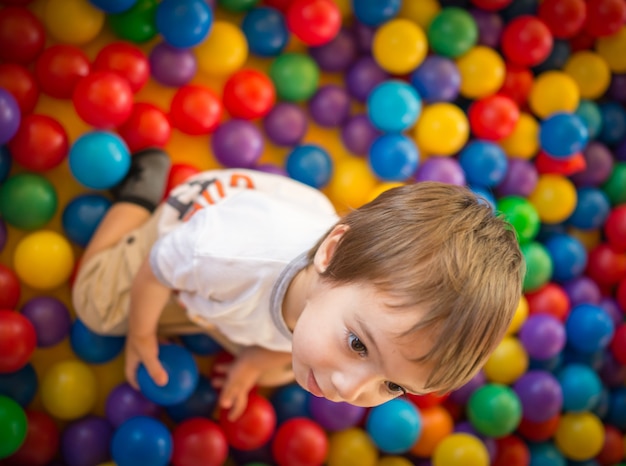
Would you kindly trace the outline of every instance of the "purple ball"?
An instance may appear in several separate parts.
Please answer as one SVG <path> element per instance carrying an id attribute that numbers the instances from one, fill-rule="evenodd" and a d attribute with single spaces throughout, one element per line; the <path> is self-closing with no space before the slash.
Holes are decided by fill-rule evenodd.
<path id="1" fill-rule="evenodd" d="M 213 152 L 217 161 L 225 167 L 234 168 L 252 168 L 261 156 L 264 148 L 264 141 L 260 130 L 252 123 L 246 120 L 236 119 L 231 119 L 220 125 L 213 134 L 211 140 L 211 144 Z"/>
<path id="2" fill-rule="evenodd" d="M 131 387 L 128 383 L 124 382 L 117 386 L 108 394 L 105 405 L 105 413 L 108 420 L 113 427 L 117 428 L 127 420 L 134 417 L 140 416 L 157 417 L 160 412 L 160 407 L 153 402 L 149 400 L 140 392 Z"/>
<path id="3" fill-rule="evenodd" d="M 349 116 L 350 108 L 350 97 L 344 88 L 334 84 L 329 84 L 320 87 L 309 101 L 309 111 L 314 121 L 319 125 L 323 127 L 330 128 L 342 125 Z"/>
<path id="4" fill-rule="evenodd" d="M 0 88 L 0 145 L 3 145 L 10 141 L 17 132 L 20 125 L 21 117 L 21 112 L 18 103 L 12 94 L 4 88 Z"/>
<path id="5" fill-rule="evenodd" d="M 21 311 L 24 316 L 32 323 L 36 333 L 38 347 L 48 347 L 56 345 L 65 339 L 68 335 L 72 324 L 70 314 L 67 308 L 61 301 L 54 297 L 48 296 L 33 297 L 23 305 Z"/>
<path id="6" fill-rule="evenodd" d="M 364 24 L 357 20 L 354 20 L 352 24 L 352 32 L 356 41 L 357 50 L 365 54 L 370 54 L 372 49 L 372 45 L 376 29 L 375 27 L 368 26 Z"/>
<path id="7" fill-rule="evenodd" d="M 595 281 L 586 276 L 580 276 L 563 284 L 562 286 L 569 298 L 572 308 L 580 304 L 599 304 L 602 297 L 601 291 Z"/>
<path id="8" fill-rule="evenodd" d="M 479 388 L 486 384 L 486 377 L 483 371 L 481 370 L 469 381 L 464 385 L 458 389 L 450 393 L 449 398 L 452 402 L 458 405 L 462 406 L 466 405 L 474 391 Z"/>
<path id="9" fill-rule="evenodd" d="M 619 161 L 626 161 L 626 138 L 618 144 L 614 150 L 614 154 L 615 158 Z"/>
<path id="10" fill-rule="evenodd" d="M 454 100 L 458 97 L 461 81 L 460 73 L 456 64 L 453 60 L 443 57 L 435 55 L 431 55 L 426 58 L 415 71 L 411 74 L 410 81 L 424 101 L 429 103 L 438 102 L 450 102 Z"/>
<path id="11" fill-rule="evenodd" d="M 355 406 L 348 403 L 340 402 L 333 402 L 323 398 L 312 396 L 309 400 L 309 409 L 312 419 L 318 423 L 325 430 L 333 432 L 346 429 L 358 425 L 363 418 L 366 412 L 366 408 Z"/>
<path id="12" fill-rule="evenodd" d="M 504 25 L 504 21 L 500 15 L 496 13 L 483 10 L 477 8 L 473 8 L 469 11 L 478 28 L 478 38 L 477 45 L 483 45 L 494 49 L 498 48 Z"/>
<path id="13" fill-rule="evenodd" d="M 365 156 L 369 153 L 370 146 L 381 133 L 373 126 L 369 117 L 365 114 L 360 114 L 350 117 L 344 124 L 341 131 L 341 139 L 345 147 L 351 152 L 356 155 Z"/>
<path id="14" fill-rule="evenodd" d="M 149 62 L 152 76 L 156 81 L 165 86 L 172 87 L 179 87 L 185 85 L 195 76 L 197 69 L 197 63 L 194 53 L 189 49 L 181 49 L 173 47 L 165 42 L 161 42 L 153 47 L 149 55 Z"/>
<path id="15" fill-rule="evenodd" d="M 618 362 L 610 351 L 606 351 L 598 372 L 603 383 L 609 388 L 614 388 L 622 386 L 626 383 L 626 367 Z"/>
<path id="16" fill-rule="evenodd" d="M 520 329 L 518 335 L 521 343 L 531 358 L 542 361 L 547 360 L 559 354 L 565 346 L 566 340 L 566 332 L 563 323 L 559 320 L 552 316 L 547 314 L 536 314 L 530 316 L 524 323 Z"/>
<path id="17" fill-rule="evenodd" d="M 286 102 L 281 102 L 276 104 L 264 118 L 263 125 L 265 132 L 270 140 L 275 144 L 279 146 L 293 146 L 298 145 L 306 133 L 308 128 L 308 124 L 306 112 L 299 106 L 295 104 Z"/>
<path id="18" fill-rule="evenodd" d="M 613 73 L 612 76 L 611 82 L 607 91 L 607 96 L 613 100 L 615 100 L 623 104 L 626 104 L 626 74 L 617 74 Z"/>
<path id="19" fill-rule="evenodd" d="M 371 56 L 366 56 L 359 59 L 351 65 L 345 76 L 345 84 L 350 95 L 359 101 L 365 103 L 369 94 L 376 86 L 387 80 L 390 76 L 387 72 L 380 67 Z"/>
<path id="20" fill-rule="evenodd" d="M 273 164 L 259 164 L 261 165 L 256 165 L 254 168 L 255 170 L 267 173 L 279 175 L 284 176 L 288 176 L 288 175 L 286 171 L 283 167 L 277 166 Z"/>
<path id="21" fill-rule="evenodd" d="M 464 186 L 466 183 L 465 173 L 459 163 L 455 158 L 442 156 L 431 156 L 422 163 L 417 170 L 414 177 L 417 182 L 424 181 L 436 181 L 460 186 Z"/>
<path id="22" fill-rule="evenodd" d="M 8 235 L 7 231 L 6 224 L 3 219 L 0 219 L 0 252 L 2 252 L 5 248 Z"/>
<path id="23" fill-rule="evenodd" d="M 523 418 L 536 423 L 544 422 L 559 414 L 563 406 L 563 395 L 562 388 L 556 377 L 547 371 L 535 370 L 531 370 L 521 376 L 513 385 L 513 389 L 517 394 L 520 400 L 522 407 L 522 414 Z"/>
<path id="24" fill-rule="evenodd" d="M 333 40 L 323 45 L 319 46 L 309 47 L 309 55 L 316 61 L 321 70 L 329 72 L 343 72 L 353 63 L 357 56 L 357 46 L 355 38 L 346 28 L 340 30 Z"/>
<path id="25" fill-rule="evenodd" d="M 528 197 L 534 191 L 538 181 L 538 173 L 533 163 L 523 159 L 515 158 L 509 158 L 507 173 L 501 182 L 497 187 L 497 191 L 500 196 L 517 195 L 517 196 Z"/>
<path id="26" fill-rule="evenodd" d="M 73 422 L 64 429 L 61 440 L 61 450 L 63 455 L 64 461 L 67 466 L 91 466 L 106 462 L 110 460 L 110 455 L 109 448 L 114 429 L 108 421 L 101 417 L 93 416 L 89 416 Z"/>
<path id="27" fill-rule="evenodd" d="M 605 182 L 611 174 L 613 167 L 613 156 L 608 147 L 601 143 L 596 141 L 591 141 L 583 151 L 583 155 L 586 162 L 586 168 L 582 171 L 574 174 L 570 177 L 577 187 L 582 187 L 591 186 L 596 187 Z"/>

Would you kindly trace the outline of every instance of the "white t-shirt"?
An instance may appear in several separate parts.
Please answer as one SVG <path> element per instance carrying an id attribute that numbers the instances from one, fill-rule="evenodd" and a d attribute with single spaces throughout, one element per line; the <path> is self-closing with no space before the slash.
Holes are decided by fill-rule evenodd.
<path id="1" fill-rule="evenodd" d="M 178 298 L 192 320 L 200 325 L 213 325 L 233 343 L 245 346 L 255 345 L 278 351 L 291 351 L 291 334 L 284 322 L 281 311 L 282 299 L 291 279 L 306 263 L 304 255 L 338 220 L 333 206 L 321 192 L 287 177 L 243 169 L 203 171 L 172 191 L 161 210 L 159 222 L 159 238 L 150 252 L 150 263 L 154 273 L 164 284 L 178 292 Z"/>

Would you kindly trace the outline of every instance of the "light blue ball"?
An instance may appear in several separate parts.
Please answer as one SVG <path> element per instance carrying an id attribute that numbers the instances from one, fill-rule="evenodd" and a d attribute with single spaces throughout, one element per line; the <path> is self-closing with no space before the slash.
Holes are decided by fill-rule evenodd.
<path id="1" fill-rule="evenodd" d="M 373 441 L 380 450 L 389 454 L 401 454 L 406 452 L 413 446 L 420 436 L 422 429 L 422 421 L 418 409 L 410 402 L 400 398 L 396 398 L 371 409 L 366 420 L 366 430 Z"/>
<path id="2" fill-rule="evenodd" d="M 563 410 L 566 412 L 579 412 L 591 410 L 597 403 L 601 395 L 602 388 L 602 384 L 599 377 L 593 369 L 585 365 L 570 363 L 558 371 L 556 375 L 562 388 L 563 396 Z"/>
<path id="3" fill-rule="evenodd" d="M 589 133 L 589 139 L 592 140 L 597 137 L 602 127 L 602 115 L 598 106 L 597 103 L 591 100 L 582 99 L 579 103 L 579 107 L 575 110 L 575 114 L 581 118 Z"/>
<path id="4" fill-rule="evenodd" d="M 397 80 L 388 80 L 376 86 L 370 93 L 367 99 L 367 114 L 371 121 L 373 126 L 383 132 L 401 132 L 410 128 L 415 123 L 421 112 L 422 105 L 421 98 L 414 87 L 407 83 Z"/>
<path id="5" fill-rule="evenodd" d="M 317 145 L 311 144 L 305 144 L 296 147 L 288 154 L 285 169 L 290 177 L 300 182 L 318 189 L 323 187 L 329 182 L 332 175 L 333 168 L 333 164 L 330 156 L 325 149 Z"/>
<path id="6" fill-rule="evenodd" d="M 564 456 L 552 442 L 543 442 L 539 443 L 531 442 L 527 445 L 529 446 L 530 459 L 529 466 L 567 466 L 567 462 Z"/>

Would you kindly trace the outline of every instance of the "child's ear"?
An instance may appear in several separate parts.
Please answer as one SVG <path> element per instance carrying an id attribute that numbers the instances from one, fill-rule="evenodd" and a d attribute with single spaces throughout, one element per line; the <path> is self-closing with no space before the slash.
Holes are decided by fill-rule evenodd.
<path id="1" fill-rule="evenodd" d="M 316 270 L 319 273 L 323 273 L 327 268 L 332 258 L 336 248 L 342 236 L 350 228 L 346 225 L 340 224 L 334 227 L 322 242 L 315 254 L 313 262 Z"/>

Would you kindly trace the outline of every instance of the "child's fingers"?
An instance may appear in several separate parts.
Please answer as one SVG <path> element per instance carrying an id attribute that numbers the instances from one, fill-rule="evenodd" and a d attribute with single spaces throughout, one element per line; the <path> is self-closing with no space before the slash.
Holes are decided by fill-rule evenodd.
<path id="1" fill-rule="evenodd" d="M 248 394 L 245 392 L 239 392 L 236 396 L 232 404 L 232 407 L 229 412 L 228 417 L 229 421 L 234 421 L 238 419 L 242 415 L 245 410 L 247 406 L 247 402 Z"/>
<path id="2" fill-rule="evenodd" d="M 168 375 L 167 373 L 157 358 L 151 358 L 143 362 L 146 369 L 148 373 L 152 379 L 157 385 L 162 386 L 166 385 L 168 381 Z"/>

